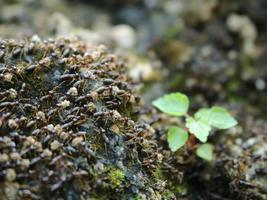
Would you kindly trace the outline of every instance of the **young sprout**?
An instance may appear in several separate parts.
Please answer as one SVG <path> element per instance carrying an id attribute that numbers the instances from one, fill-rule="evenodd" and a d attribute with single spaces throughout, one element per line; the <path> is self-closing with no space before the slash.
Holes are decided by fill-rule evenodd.
<path id="1" fill-rule="evenodd" d="M 238 124 L 237 122 L 226 109 L 222 107 L 216 106 L 209 108 L 201 108 L 192 116 L 188 115 L 189 104 L 189 100 L 187 96 L 181 93 L 177 92 L 165 95 L 164 96 L 153 101 L 153 105 L 161 111 L 168 114 L 172 116 L 185 117 L 185 129 L 176 126 L 169 128 L 167 138 L 168 143 L 172 152 L 176 151 L 183 146 L 188 142 L 190 142 L 190 138 L 194 137 L 203 143 L 206 143 L 212 128 L 222 129 L 228 129 Z M 213 146 L 210 144 L 203 144 L 198 147 L 196 152 L 198 156 L 206 160 L 211 161 L 213 156 Z M 189 134 L 194 135 L 189 138 Z"/>

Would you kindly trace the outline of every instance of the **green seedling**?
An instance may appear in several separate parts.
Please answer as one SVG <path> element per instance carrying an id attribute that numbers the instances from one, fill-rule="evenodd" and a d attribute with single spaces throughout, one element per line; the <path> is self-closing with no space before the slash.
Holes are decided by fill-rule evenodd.
<path id="1" fill-rule="evenodd" d="M 206 144 L 198 145 L 196 152 L 198 156 L 206 160 L 211 161 L 213 157 L 213 147 L 211 144 L 207 144 L 207 139 L 213 128 L 225 130 L 235 126 L 237 122 L 226 109 L 222 107 L 216 106 L 209 108 L 201 108 L 192 116 L 188 115 L 189 103 L 189 98 L 185 95 L 181 93 L 175 92 L 164 96 L 153 101 L 153 105 L 161 111 L 171 116 L 181 117 L 185 117 L 185 128 L 181 128 L 176 126 L 170 127 L 168 131 L 167 139 L 170 149 L 174 152 L 176 151 L 187 143 L 191 146 L 196 146 L 194 143 L 195 137 L 201 142 Z"/>

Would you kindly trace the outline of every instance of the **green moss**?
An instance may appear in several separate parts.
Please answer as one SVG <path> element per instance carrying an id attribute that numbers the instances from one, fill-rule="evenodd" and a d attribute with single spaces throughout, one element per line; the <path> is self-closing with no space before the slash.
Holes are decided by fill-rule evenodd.
<path id="1" fill-rule="evenodd" d="M 158 166 L 154 172 L 153 174 L 156 179 L 162 179 L 164 177 L 161 169 L 160 170 L 160 166 Z"/>
<path id="2" fill-rule="evenodd" d="M 173 188 L 173 192 L 174 192 L 176 196 L 182 196 L 186 194 L 187 194 L 187 186 L 186 188 L 185 184 L 177 184 L 179 185 L 175 185 Z"/>
<path id="3" fill-rule="evenodd" d="M 163 199 L 174 199 L 175 197 L 174 193 L 172 191 L 168 190 L 167 190 L 163 193 L 162 197 L 163 195 Z"/>
<path id="4" fill-rule="evenodd" d="M 133 199 L 136 200 L 142 200 L 142 198 L 139 194 Z"/>
<path id="5" fill-rule="evenodd" d="M 108 178 L 111 183 L 111 187 L 114 188 L 119 187 L 125 179 L 125 174 L 122 170 L 118 169 L 113 169 L 109 172 L 108 177 Z"/>

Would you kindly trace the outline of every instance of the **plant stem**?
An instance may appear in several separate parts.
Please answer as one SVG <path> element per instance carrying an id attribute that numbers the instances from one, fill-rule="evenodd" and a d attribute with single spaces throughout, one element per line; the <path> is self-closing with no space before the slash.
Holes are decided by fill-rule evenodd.
<path id="1" fill-rule="evenodd" d="M 196 141 L 196 137 L 192 134 L 191 133 L 189 139 L 187 143 L 188 143 L 188 147 L 189 151 L 193 151 L 197 148 Z"/>

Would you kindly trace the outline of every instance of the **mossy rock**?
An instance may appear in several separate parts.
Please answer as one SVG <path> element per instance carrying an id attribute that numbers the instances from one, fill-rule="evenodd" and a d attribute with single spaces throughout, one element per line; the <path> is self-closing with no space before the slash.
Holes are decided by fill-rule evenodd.
<path id="1" fill-rule="evenodd" d="M 5 199 L 133 199 L 137 198 L 148 199 L 162 199 L 167 190 L 165 182 L 154 175 L 157 169 L 161 168 L 162 157 L 159 156 L 158 149 L 153 130 L 148 124 L 135 122 L 139 120 L 136 111 L 138 107 L 139 97 L 135 95 L 131 81 L 127 75 L 123 62 L 116 56 L 107 52 L 105 46 L 95 46 L 72 39 L 64 39 L 40 41 L 36 36 L 27 41 L 0 40 L 0 47 L 0 157 L 0 198 Z"/>

